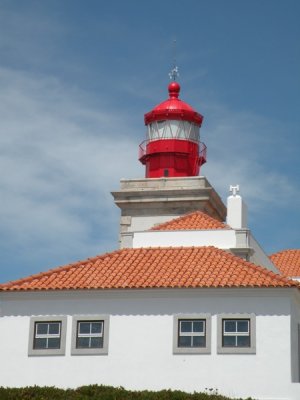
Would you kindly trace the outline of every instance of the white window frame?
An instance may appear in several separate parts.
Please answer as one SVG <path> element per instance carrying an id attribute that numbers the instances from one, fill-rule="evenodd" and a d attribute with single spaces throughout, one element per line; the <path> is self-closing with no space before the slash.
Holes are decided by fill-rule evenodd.
<path id="1" fill-rule="evenodd" d="M 61 355 L 65 355 L 66 339 L 67 316 L 42 316 L 40 317 L 31 317 L 30 322 L 29 338 L 28 351 L 28 356 L 46 356 Z M 35 339 L 38 338 L 43 338 L 47 339 L 52 338 L 60 338 L 60 348 L 55 349 L 49 348 L 36 349 L 34 347 Z M 59 334 L 49 334 L 49 332 L 46 334 L 37 334 L 37 323 L 60 323 L 60 330 Z"/>
<path id="2" fill-rule="evenodd" d="M 90 346 L 91 344 L 91 340 L 94 338 L 101 338 L 103 342 L 103 338 L 104 322 L 103 320 L 83 321 L 82 320 L 77 322 L 77 328 L 76 345 L 78 344 L 77 341 L 81 338 L 89 339 L 89 347 L 85 347 L 88 348 L 94 348 Z M 80 324 L 82 324 L 83 323 L 88 323 L 90 326 L 90 332 L 88 333 L 80 333 Z M 93 323 L 96 323 L 101 325 L 101 332 L 99 333 L 92 333 L 91 329 Z"/>
<path id="3" fill-rule="evenodd" d="M 61 322 L 59 321 L 55 322 L 51 321 L 44 322 L 40 321 L 35 322 L 34 342 L 33 346 L 36 350 L 35 343 L 37 339 L 45 339 L 47 344 L 47 346 L 43 348 L 45 349 L 49 349 L 48 344 L 49 346 L 49 339 L 59 339 L 59 347 L 60 349 L 61 331 Z M 50 325 L 53 324 L 57 324 L 59 329 L 58 328 L 58 333 L 49 333 Z M 38 326 L 40 325 L 46 325 L 47 327 L 47 333 L 38 333 Z"/>
<path id="4" fill-rule="evenodd" d="M 253 313 L 251 314 L 221 314 L 217 316 L 218 331 L 217 344 L 217 352 L 220 354 L 256 354 L 256 317 Z M 235 321 L 244 320 L 249 321 L 248 332 L 224 332 L 224 321 L 229 320 Z M 223 336 L 233 336 L 238 337 L 245 336 L 249 336 L 250 341 L 250 345 L 248 347 L 242 346 L 223 346 Z"/>
<path id="5" fill-rule="evenodd" d="M 179 315 L 174 315 L 173 320 L 173 354 L 211 354 L 211 314 L 177 314 Z M 205 327 L 203 335 L 197 331 L 196 333 L 192 332 L 185 333 L 180 331 L 180 323 L 187 320 L 193 322 L 199 320 L 205 322 Z M 187 347 L 179 346 L 179 336 L 200 336 L 205 336 L 205 346 L 201 347 Z"/>
<path id="6" fill-rule="evenodd" d="M 109 315 L 79 315 L 77 316 L 73 316 L 72 327 L 72 338 L 71 351 L 71 355 L 108 355 L 109 329 Z M 103 324 L 102 331 L 101 335 L 103 339 L 103 346 L 96 348 L 77 348 L 77 341 L 78 337 L 99 337 L 99 334 L 94 335 L 90 334 L 83 335 L 78 333 L 78 327 L 80 322 L 102 322 Z"/>

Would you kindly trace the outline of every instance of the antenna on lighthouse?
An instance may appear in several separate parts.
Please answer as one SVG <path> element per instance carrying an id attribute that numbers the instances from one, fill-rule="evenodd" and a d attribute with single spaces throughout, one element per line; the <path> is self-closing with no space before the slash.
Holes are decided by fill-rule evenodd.
<path id="1" fill-rule="evenodd" d="M 173 47 L 172 45 L 173 53 L 173 67 L 169 74 L 170 80 L 176 81 L 176 80 L 179 76 L 179 72 L 176 60 L 176 39 L 174 39 L 173 42 Z"/>

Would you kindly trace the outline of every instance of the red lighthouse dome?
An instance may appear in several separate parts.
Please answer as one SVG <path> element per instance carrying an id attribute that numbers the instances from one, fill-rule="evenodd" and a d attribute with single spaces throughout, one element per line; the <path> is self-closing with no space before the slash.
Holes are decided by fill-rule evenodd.
<path id="1" fill-rule="evenodd" d="M 174 81 L 168 85 L 169 99 L 159 104 L 151 111 L 147 113 L 144 117 L 147 130 L 147 138 L 140 146 L 140 153 L 139 158 L 140 162 L 146 166 L 146 178 L 172 177 L 195 176 L 199 174 L 200 166 L 206 162 L 206 146 L 200 142 L 200 135 L 199 133 L 203 118 L 203 116 L 197 112 L 188 104 L 179 98 L 180 86 L 178 82 Z"/>

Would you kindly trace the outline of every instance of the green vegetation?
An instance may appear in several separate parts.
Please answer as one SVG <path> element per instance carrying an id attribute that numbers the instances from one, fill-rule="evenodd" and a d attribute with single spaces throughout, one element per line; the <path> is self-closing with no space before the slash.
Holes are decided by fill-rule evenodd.
<path id="1" fill-rule="evenodd" d="M 216 390 L 212 389 L 207 389 L 205 393 L 196 393 L 191 394 L 179 391 L 163 390 L 158 392 L 148 391 L 130 391 L 123 388 L 115 388 L 107 386 L 90 385 L 77 388 L 78 389 L 60 389 L 53 387 L 38 387 L 38 386 L 22 388 L 6 388 L 0 387 L 0 400 L 230 400 L 229 398 L 218 394 Z"/>

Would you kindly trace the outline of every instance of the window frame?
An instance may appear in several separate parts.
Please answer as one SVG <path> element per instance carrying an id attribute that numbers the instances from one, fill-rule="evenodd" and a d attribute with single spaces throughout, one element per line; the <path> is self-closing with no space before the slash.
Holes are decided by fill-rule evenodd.
<path id="1" fill-rule="evenodd" d="M 109 331 L 109 315 L 77 315 L 73 316 L 72 325 L 72 332 L 71 351 L 71 355 L 108 355 Z M 78 330 L 78 323 L 81 322 L 99 322 L 99 321 L 103 322 L 102 336 L 103 338 L 103 346 L 99 348 L 77 348 Z"/>
<path id="2" fill-rule="evenodd" d="M 256 354 L 256 317 L 254 313 L 248 314 L 241 314 L 237 313 L 235 314 L 221 314 L 217 316 L 217 326 L 218 324 L 217 331 L 218 331 L 217 336 L 217 350 L 218 354 Z M 223 346 L 223 339 L 224 335 L 223 328 L 223 322 L 226 320 L 232 320 L 236 321 L 241 320 L 249 320 L 249 329 L 250 345 L 249 347 L 227 346 Z M 236 335 L 233 335 L 233 331 L 232 333 L 233 336 L 245 336 L 244 334 L 236 332 Z"/>
<path id="3" fill-rule="evenodd" d="M 48 356 L 65 355 L 66 342 L 66 338 L 67 316 L 56 316 L 48 315 L 50 316 L 31 317 L 30 320 L 29 338 L 28 347 L 28 356 Z M 46 348 L 38 349 L 34 348 L 35 339 L 37 338 L 36 331 L 37 323 L 60 323 L 60 332 L 59 336 L 60 340 L 60 348 Z M 51 334 L 41 335 L 47 338 L 51 338 Z M 57 335 L 53 335 L 53 337 L 58 337 Z"/>
<path id="4" fill-rule="evenodd" d="M 211 314 L 178 314 L 173 316 L 173 354 L 211 354 Z M 205 321 L 205 334 L 203 335 L 205 338 L 205 346 L 201 347 L 182 347 L 178 345 L 179 333 L 179 324 L 181 320 L 182 321 L 189 320 L 193 321 L 200 320 Z M 203 336 L 201 335 L 195 335 L 198 336 Z M 195 336 L 194 334 L 190 336 Z"/>

